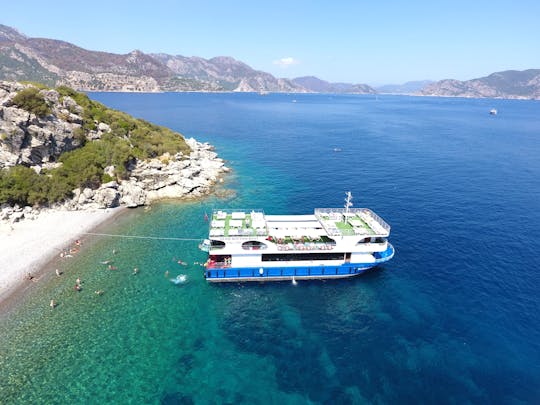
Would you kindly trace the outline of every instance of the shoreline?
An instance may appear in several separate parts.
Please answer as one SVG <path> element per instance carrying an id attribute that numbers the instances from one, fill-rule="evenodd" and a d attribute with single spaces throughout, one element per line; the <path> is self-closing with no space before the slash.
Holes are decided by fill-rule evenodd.
<path id="1" fill-rule="evenodd" d="M 24 290 L 26 285 L 31 283 L 25 277 L 30 273 L 36 281 L 42 278 L 48 264 L 53 262 L 60 254 L 74 244 L 77 239 L 81 239 L 85 233 L 93 230 L 109 222 L 120 214 L 125 211 L 125 207 L 103 209 L 74 211 L 50 209 L 43 212 L 34 220 L 26 220 L 12 224 L 0 224 L 0 245 L 2 249 L 0 253 L 0 306 L 2 307 L 14 297 L 19 296 L 18 292 Z"/>

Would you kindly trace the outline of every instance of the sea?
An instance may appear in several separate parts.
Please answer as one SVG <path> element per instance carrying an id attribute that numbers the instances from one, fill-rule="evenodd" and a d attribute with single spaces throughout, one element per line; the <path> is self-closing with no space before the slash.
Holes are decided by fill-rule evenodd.
<path id="1" fill-rule="evenodd" d="M 159 93 L 155 94 L 90 93 L 90 97 L 111 107 L 212 144 L 231 170 L 210 196 L 190 201 L 170 201 L 127 211 L 97 231 L 104 234 L 154 237 L 149 239 L 85 235 L 79 254 L 51 263 L 42 278 L 18 298 L 18 302 L 0 315 L 0 402 L 7 404 L 413 404 L 527 404 L 540 403 L 540 101 L 419 97 L 380 95 Z M 370 207 L 392 226 L 390 239 L 397 252 L 392 260 L 357 278 L 328 281 L 210 284 L 204 280 L 201 264 L 207 259 L 197 246 L 209 230 L 203 216 L 215 208 L 258 208 L 269 214 L 304 214 L 320 207 L 343 207 L 346 191 L 352 192 L 354 207 Z M 76 292 L 73 287 L 78 276 L 82 281 L 82 291 Z M 171 283 L 177 275 L 186 275 L 184 283 Z M 59 305 L 53 310 L 48 306 L 52 298 Z M 54 276 L 55 266 L 64 275 Z"/>

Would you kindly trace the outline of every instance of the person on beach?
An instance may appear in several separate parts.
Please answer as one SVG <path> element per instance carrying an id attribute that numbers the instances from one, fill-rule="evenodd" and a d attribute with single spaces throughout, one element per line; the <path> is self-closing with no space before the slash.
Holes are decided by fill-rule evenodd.
<path id="1" fill-rule="evenodd" d="M 80 292 L 81 290 L 81 288 L 79 284 L 75 284 L 75 288 L 74 286 L 75 291 Z"/>
<path id="2" fill-rule="evenodd" d="M 78 277 L 76 281 L 76 284 L 79 285 L 81 284 L 81 279 Z"/>
<path id="3" fill-rule="evenodd" d="M 50 304 L 51 309 L 54 309 L 56 307 L 56 303 L 54 299 L 51 299 Z"/>
<path id="4" fill-rule="evenodd" d="M 55 272 L 57 276 L 60 276 L 62 274 L 59 269 L 56 269 Z"/>

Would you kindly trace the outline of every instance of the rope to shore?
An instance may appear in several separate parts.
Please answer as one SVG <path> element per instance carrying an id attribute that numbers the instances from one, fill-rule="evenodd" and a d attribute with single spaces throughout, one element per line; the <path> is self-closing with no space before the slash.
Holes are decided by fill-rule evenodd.
<path id="1" fill-rule="evenodd" d="M 103 233 L 85 232 L 81 234 L 87 235 L 100 236 L 105 236 L 122 238 L 139 239 L 164 240 L 185 241 L 201 241 L 203 238 L 188 238 L 166 237 L 149 236 L 129 235 L 113 234 Z"/>

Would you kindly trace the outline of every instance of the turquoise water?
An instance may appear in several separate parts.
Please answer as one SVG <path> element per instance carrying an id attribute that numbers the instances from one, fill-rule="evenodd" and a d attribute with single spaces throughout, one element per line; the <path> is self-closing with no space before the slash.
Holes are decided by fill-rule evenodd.
<path id="1" fill-rule="evenodd" d="M 391 239 L 398 252 L 392 261 L 365 275 L 351 280 L 289 283 L 208 285 L 203 279 L 200 263 L 206 259 L 195 241 L 166 241 L 87 237 L 79 255 L 51 265 L 46 278 L 33 285 L 23 302 L 0 318 L 0 397 L 4 403 L 204 403 L 534 403 L 540 401 L 540 283 L 537 253 L 540 249 L 540 102 L 521 101 L 313 95 L 183 94 L 91 94 L 98 101 L 214 144 L 233 170 L 215 197 L 188 203 L 162 203 L 148 210 L 132 209 L 102 230 L 111 233 L 200 239 L 206 235 L 205 213 L 216 207 L 262 208 L 269 213 L 306 213 L 317 207 L 342 206 L 345 191 L 353 191 L 355 207 L 369 206 L 392 225 Z M 175 286 L 168 279 L 185 273 L 187 282 Z M 72 289 L 78 276 L 83 280 L 81 293 Z M 117 270 L 108 270 L 104 260 L 113 260 Z M 54 311 L 48 307 L 52 297 L 60 304 Z M 55 265 L 65 272 L 60 278 L 53 275 Z M 488 115 L 491 108 L 499 109 L 496 118 Z"/>

